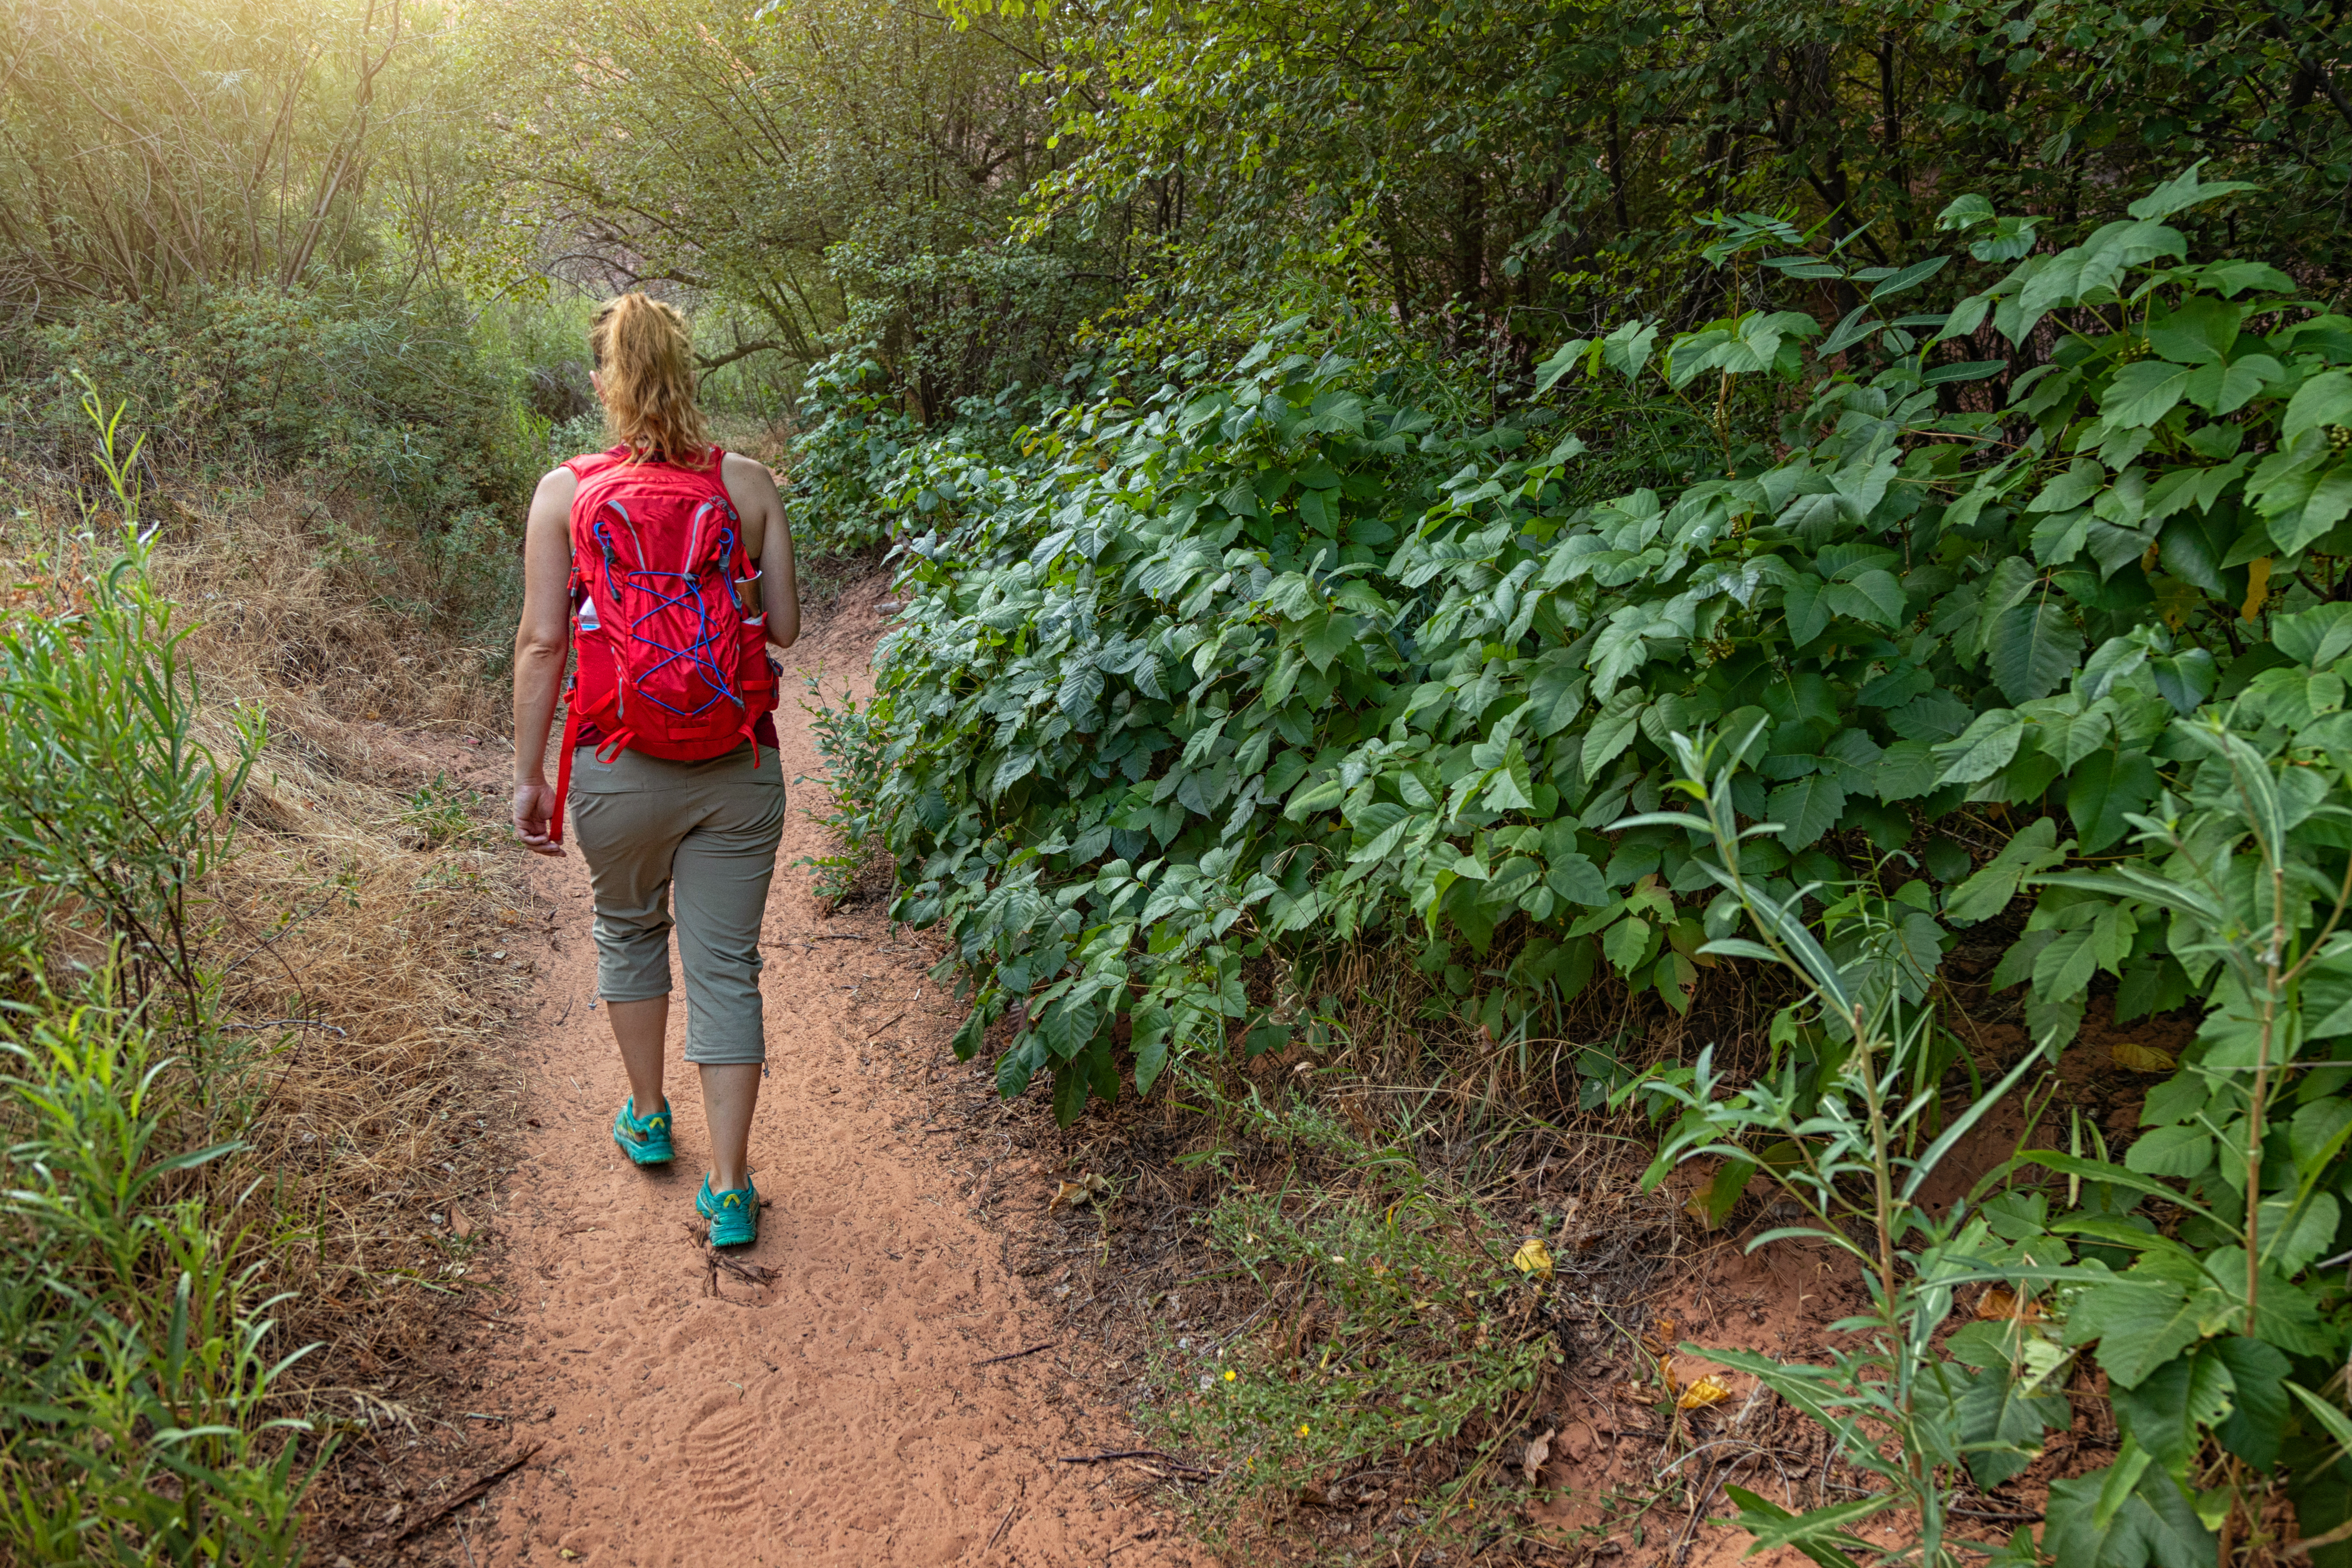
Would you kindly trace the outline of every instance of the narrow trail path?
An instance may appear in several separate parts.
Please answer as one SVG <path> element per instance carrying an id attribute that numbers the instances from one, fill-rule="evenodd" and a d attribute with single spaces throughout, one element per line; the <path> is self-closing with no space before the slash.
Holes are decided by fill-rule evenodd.
<path id="1" fill-rule="evenodd" d="M 1058 1337 L 1047 1315 L 1026 1303 L 948 1162 L 949 1130 L 923 1130 L 914 1071 L 958 1022 L 910 942 L 893 942 L 879 909 L 825 920 L 793 860 L 826 846 L 803 813 L 811 785 L 797 790 L 763 932 L 770 1065 L 751 1147 L 756 1183 L 771 1205 L 747 1260 L 778 1271 L 765 1287 L 721 1274 L 717 1296 L 687 1223 L 708 1154 L 697 1085 L 681 1060 L 683 997 L 671 1020 L 670 1087 L 680 1157 L 667 1173 L 632 1169 L 608 1134 L 626 1086 L 595 993 L 587 876 L 577 852 L 536 868 L 536 891 L 550 905 L 534 1015 L 518 1026 L 525 1149 L 502 1202 L 505 1313 L 521 1321 L 478 1397 L 485 1410 L 517 1413 L 517 1442 L 544 1441 L 535 1459 L 498 1489 L 498 1523 L 466 1547 L 479 1564 L 764 1565 L 769 1564 L 1191 1564 L 1206 1561 L 1161 1520 L 1110 1500 L 1106 1467 L 1061 1466 L 1058 1456 L 1118 1446 L 1125 1434 L 1099 1429 L 1046 1353 L 983 1367 L 973 1363 Z M 877 621 L 872 586 L 856 589 L 786 661 L 865 696 Z M 822 773 L 805 718 L 789 699 L 778 715 L 785 779 Z"/>

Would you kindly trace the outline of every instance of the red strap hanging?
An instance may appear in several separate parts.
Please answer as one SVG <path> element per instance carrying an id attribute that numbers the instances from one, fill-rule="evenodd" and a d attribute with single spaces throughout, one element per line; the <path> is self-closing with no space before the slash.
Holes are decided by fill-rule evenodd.
<path id="1" fill-rule="evenodd" d="M 559 846 L 562 842 L 562 831 L 580 718 L 580 710 L 576 701 L 567 700 L 565 722 L 562 738 L 555 797 L 550 818 L 550 840 Z"/>

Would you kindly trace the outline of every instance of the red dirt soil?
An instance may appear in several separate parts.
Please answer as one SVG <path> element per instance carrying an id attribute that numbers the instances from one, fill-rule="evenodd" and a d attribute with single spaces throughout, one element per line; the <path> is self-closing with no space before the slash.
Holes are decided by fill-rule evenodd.
<path id="1" fill-rule="evenodd" d="M 1206 1561 L 1163 1519 L 1109 1500 L 1110 1467 L 1059 1464 L 1060 1457 L 1133 1445 L 1047 1352 L 983 1367 L 974 1363 L 1061 1337 L 1048 1315 L 1027 1301 L 935 1143 L 924 1136 L 913 1085 L 889 1085 L 880 1041 L 942 1041 L 961 1015 L 922 969 L 927 953 L 890 935 L 878 906 L 829 919 L 793 861 L 831 847 L 803 813 L 816 788 L 797 785 L 763 932 L 770 1064 L 753 1137 L 751 1163 L 767 1208 L 759 1242 L 736 1256 L 777 1272 L 765 1286 L 720 1273 L 717 1294 L 688 1222 L 708 1152 L 698 1090 L 681 1059 L 683 996 L 672 1013 L 670 1084 L 679 1158 L 668 1172 L 633 1169 L 608 1132 L 626 1084 L 595 994 L 587 875 L 577 852 L 535 868 L 535 891 L 554 911 L 545 938 L 509 944 L 539 970 L 535 1020 L 518 1026 L 523 1149 L 496 1224 L 506 1247 L 499 1309 L 521 1326 L 499 1346 L 513 1362 L 485 1378 L 478 1411 L 512 1414 L 515 1450 L 545 1444 L 466 1524 L 465 1555 L 478 1564 L 1189 1564 Z M 856 585 L 786 662 L 866 695 L 879 585 Z M 803 715 L 790 701 L 778 715 L 785 779 L 823 772 Z"/>

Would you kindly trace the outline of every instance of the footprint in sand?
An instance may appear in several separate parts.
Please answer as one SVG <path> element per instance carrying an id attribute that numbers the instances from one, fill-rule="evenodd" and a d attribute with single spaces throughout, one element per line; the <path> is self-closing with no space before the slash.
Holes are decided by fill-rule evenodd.
<path id="1" fill-rule="evenodd" d="M 757 1412 L 735 1395 L 706 1402 L 705 1410 L 689 1425 L 681 1444 L 687 1469 L 704 1509 L 713 1512 L 732 1514 L 746 1510 L 759 1499 L 765 1470 L 762 1459 L 761 1423 Z"/>

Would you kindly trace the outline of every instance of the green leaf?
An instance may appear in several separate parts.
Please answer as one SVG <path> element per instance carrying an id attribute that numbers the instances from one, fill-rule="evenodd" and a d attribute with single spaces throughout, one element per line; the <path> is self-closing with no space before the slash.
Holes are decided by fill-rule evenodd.
<path id="1" fill-rule="evenodd" d="M 2222 1447 L 2264 1473 L 2276 1465 L 2289 1407 L 2285 1381 L 2292 1367 L 2286 1355 L 2261 1340 L 2230 1334 L 2209 1342 L 2205 1348 L 2229 1372 L 2231 1411 L 2214 1431 Z"/>
<path id="2" fill-rule="evenodd" d="M 2225 195 L 2259 188 L 2252 184 L 2232 181 L 2201 183 L 2199 176 L 2205 160 L 2200 160 L 2171 180 L 2158 185 L 2147 195 L 2132 202 L 2126 209 L 2133 218 L 2157 221 Z"/>
<path id="3" fill-rule="evenodd" d="M 1705 1212 L 1708 1229 L 1720 1226 L 1742 1196 L 1759 1167 L 1753 1161 L 1741 1159 L 1727 1159 L 1722 1162 L 1709 1184 L 1698 1196 Z"/>
<path id="4" fill-rule="evenodd" d="M 1948 256 L 1939 256 L 1918 262 L 1903 268 L 1874 289 L 1870 296 L 1871 302 L 1875 303 L 1907 290 L 1934 277 L 1947 266 L 1951 258 Z"/>
<path id="5" fill-rule="evenodd" d="M 1823 358 L 1838 353 L 1866 339 L 1878 330 L 1878 321 L 1866 304 L 1856 307 L 1839 321 L 1829 336 L 1820 346 L 1818 353 Z"/>
<path id="6" fill-rule="evenodd" d="M 1631 745 L 1636 734 L 1643 709 L 1647 705 L 1646 699 L 1638 689 L 1629 688 L 1613 693 L 1588 729 L 1581 753 L 1581 763 L 1586 778 L 1597 777 L 1601 770 Z"/>
<path id="7" fill-rule="evenodd" d="M 1802 1526 L 1799 1517 L 1745 1488 L 1727 1484 L 1724 1491 L 1740 1510 L 1738 1527 L 1754 1537 L 1765 1530 L 1785 1530 L 1792 1521 Z M 1859 1568 L 1854 1558 L 1840 1548 L 1837 1542 L 1849 1544 L 1860 1551 L 1869 1551 L 1868 1543 L 1847 1538 L 1834 1527 L 1822 1531 L 1817 1539 L 1811 1532 L 1790 1536 L 1790 1544 L 1822 1568 Z"/>
<path id="8" fill-rule="evenodd" d="M 2148 1373 L 2199 1341 L 2203 1333 L 2200 1313 L 2180 1287 L 2166 1279 L 2128 1278 L 2085 1291 L 2070 1313 L 2065 1327 L 2067 1343 L 2080 1344 L 2097 1340 L 2099 1363 L 2115 1387 L 2135 1388 Z"/>
<path id="9" fill-rule="evenodd" d="M 2102 749 L 2081 760 L 2069 776 L 2066 805 L 2076 829 L 2081 854 L 2096 854 L 2122 838 L 2127 827 L 2126 814 L 2143 812 L 2153 799 L 2159 782 L 2153 761 L 2137 751 L 2127 755 Z"/>
<path id="10" fill-rule="evenodd" d="M 2332 953 L 2315 962 L 2303 977 L 2300 989 L 2305 1036 L 2308 1038 L 2326 1037 L 2352 1032 L 2352 952 Z"/>
<path id="11" fill-rule="evenodd" d="M 2046 1002 L 2061 1001 L 2077 995 L 2086 989 L 2098 966 L 2090 930 L 2080 928 L 2059 932 L 2034 958 L 2032 983 L 2037 999 Z"/>
<path id="12" fill-rule="evenodd" d="M 1821 636 L 1832 617 L 1832 608 L 1826 601 L 1829 585 L 1815 577 L 1804 575 L 1789 584 L 1783 592 L 1783 606 L 1793 648 L 1803 648 Z"/>
<path id="13" fill-rule="evenodd" d="M 2208 1346 L 2200 1346 L 2152 1370 L 2135 1388 L 2113 1387 L 2111 1396 L 2119 1424 L 2160 1465 L 2177 1479 L 2185 1476 L 2202 1441 L 2203 1429 L 2220 1420 L 2229 1409 L 2231 1382 L 2229 1368 Z"/>
<path id="14" fill-rule="evenodd" d="M 2193 714 L 2213 689 L 2218 677 L 2213 655 L 2200 647 L 2193 647 L 2174 655 L 2152 658 L 2147 664 L 2162 697 L 2183 719 Z"/>
<path id="15" fill-rule="evenodd" d="M 2010 763 L 2026 733 L 2025 721 L 2013 710 L 1996 710 L 1978 716 L 1958 738 L 1934 746 L 1932 750 L 1945 763 L 1939 783 L 1972 784 L 1990 778 Z"/>
<path id="16" fill-rule="evenodd" d="M 1331 614 L 1319 610 L 1302 623 L 1302 650 L 1309 662 L 1319 672 L 1327 671 L 1332 662 L 1354 644 L 1359 626 L 1357 619 L 1351 616 Z"/>
<path id="17" fill-rule="evenodd" d="M 1336 773 L 1320 781 L 1304 783 L 1292 795 L 1285 809 L 1285 816 L 1291 821 L 1300 821 L 1318 812 L 1336 809 L 1346 797 L 1347 788 Z"/>
<path id="18" fill-rule="evenodd" d="M 1825 773 L 1815 773 L 1789 782 L 1771 793 L 1766 809 L 1767 817 L 1780 824 L 1779 839 L 1791 853 L 1813 843 L 1837 823 L 1846 808 L 1846 795 L 1842 786 Z"/>
<path id="19" fill-rule="evenodd" d="M 2095 1522 L 2102 1494 L 2112 1475 L 2108 1468 L 2051 1483 L 2041 1549 L 2065 1568 L 2213 1568 L 2219 1544 L 2199 1518 L 2189 1500 L 2164 1469 L 2149 1465 L 2105 1526 Z"/>
<path id="20" fill-rule="evenodd" d="M 2322 1400 L 2299 1384 L 2287 1380 L 2283 1386 L 2295 1395 L 2311 1412 L 2336 1444 L 2346 1449 L 2352 1449 L 2352 1419 L 2347 1419 L 2344 1412 L 2329 1402 Z"/>
<path id="21" fill-rule="evenodd" d="M 976 1053 L 984 1035 L 988 1021 L 987 1009 L 976 1006 L 959 1027 L 951 1040 L 951 1048 L 959 1060 L 970 1061 Z"/>
<path id="22" fill-rule="evenodd" d="M 1609 927 L 1602 936 L 1601 944 L 1603 953 L 1621 973 L 1630 973 L 1638 964 L 1648 950 L 1650 932 L 1649 924 L 1639 917 L 1628 916 Z"/>
<path id="23" fill-rule="evenodd" d="M 1917 1384 L 1924 1415 L 1951 1421 L 1966 1464 L 1979 1486 L 1995 1487 L 2026 1469 L 2042 1450 L 2042 1434 L 2053 1427 L 2063 1428 L 2071 1421 L 2071 1411 L 2064 1397 L 2025 1393 L 2005 1357 L 2000 1364 L 1971 1372 L 1951 1363 L 1924 1371 Z"/>
<path id="24" fill-rule="evenodd" d="M 2191 369 L 2156 359 L 2147 359 L 2125 366 L 2116 374 L 2101 401 L 2101 413 L 2111 429 L 2140 428 L 2155 424 L 2183 399 L 2192 374 Z"/>
<path id="25" fill-rule="evenodd" d="M 1075 1123 L 1085 1109 L 1090 1094 L 1090 1074 L 1082 1065 L 1064 1062 L 1054 1068 L 1052 1079 L 1052 1108 L 1057 1125 L 1066 1128 Z"/>
<path id="26" fill-rule="evenodd" d="M 1941 768 L 1928 742 L 1916 740 L 1896 741 L 1882 752 L 1876 767 L 1875 792 L 1881 801 L 1890 804 L 1932 793 Z"/>
<path id="27" fill-rule="evenodd" d="M 1834 591 L 1840 611 L 1891 629 L 1901 627 L 1906 618 L 1906 598 L 1899 583 L 1890 571 L 1873 569 L 1858 574 L 1850 584 L 1839 584 Z"/>
<path id="28" fill-rule="evenodd" d="M 2080 663 L 2085 641 L 2055 595 L 2034 603 L 2021 604 L 2001 614 L 1988 644 L 1994 681 L 2012 704 L 2044 697 L 2058 688 Z"/>
<path id="29" fill-rule="evenodd" d="M 2284 368 L 2268 355 L 2253 354 L 2229 364 L 2217 363 L 2201 366 L 2191 374 L 2186 391 L 2187 398 L 2210 414 L 2226 416 L 2245 405 L 2262 388 L 2281 376 Z"/>
<path id="30" fill-rule="evenodd" d="M 1171 1011 L 1162 1004 L 1150 1002 L 1137 1006 L 1132 1012 L 1133 1030 L 1130 1043 L 1135 1058 L 1135 1083 L 1139 1094 L 1148 1094 L 1167 1064 L 1173 1025 Z"/>
<path id="31" fill-rule="evenodd" d="M 2238 337 L 2248 306 L 2228 303 L 2209 294 L 2186 296 L 2175 309 L 2153 319 L 2147 329 L 2149 346 L 2165 359 L 2182 364 L 2209 364 L 2226 361 Z"/>
<path id="32" fill-rule="evenodd" d="M 2296 1206 L 2289 1194 L 2265 1198 L 2260 1207 L 2261 1251 L 2264 1266 L 2292 1279 L 2333 1245 L 2341 1216 L 2337 1200 L 2328 1192 L 2318 1189 Z"/>
<path id="33" fill-rule="evenodd" d="M 1930 367 L 1922 376 L 1923 384 L 1933 385 L 1984 380 L 2009 371 L 2012 365 L 2007 359 L 1993 360 L 1953 362 Z"/>
<path id="34" fill-rule="evenodd" d="M 1575 339 L 1563 344 L 1537 367 L 1538 378 L 1535 391 L 1539 397 L 1576 367 L 1577 362 L 1587 354 L 1592 346 L 1591 340 Z"/>
<path id="35" fill-rule="evenodd" d="M 1611 893 L 1602 873 L 1591 858 L 1581 853 L 1570 851 L 1551 858 L 1545 880 L 1547 885 L 1556 895 L 1568 903 L 1592 909 L 1601 908 L 1611 902 Z"/>
<path id="36" fill-rule="evenodd" d="M 2175 1125 L 2154 1128 L 2138 1137 L 2125 1153 L 2124 1164 L 2127 1169 L 2147 1175 L 2184 1180 L 2196 1176 L 2210 1167 L 2213 1157 L 2213 1133 L 2202 1125 Z"/>
<path id="37" fill-rule="evenodd" d="M 1521 742 L 1515 736 L 1508 743 L 1504 762 L 1496 770 L 1483 797 L 1483 803 L 1488 808 L 1500 811 L 1528 810 L 1534 806 L 1535 787 Z"/>
<path id="38" fill-rule="evenodd" d="M 2291 400 L 2280 425 L 2279 449 L 2284 452 L 2305 431 L 2320 426 L 2352 424 L 2352 372 L 2331 369 L 2305 381 Z"/>
<path id="39" fill-rule="evenodd" d="M 1965 921 L 1981 921 L 2000 912 L 2015 896 L 2021 879 L 2059 858 L 2055 822 L 2047 816 L 2036 818 L 2008 842 L 1993 859 L 1959 885 L 1946 901 L 1947 917 Z"/>

